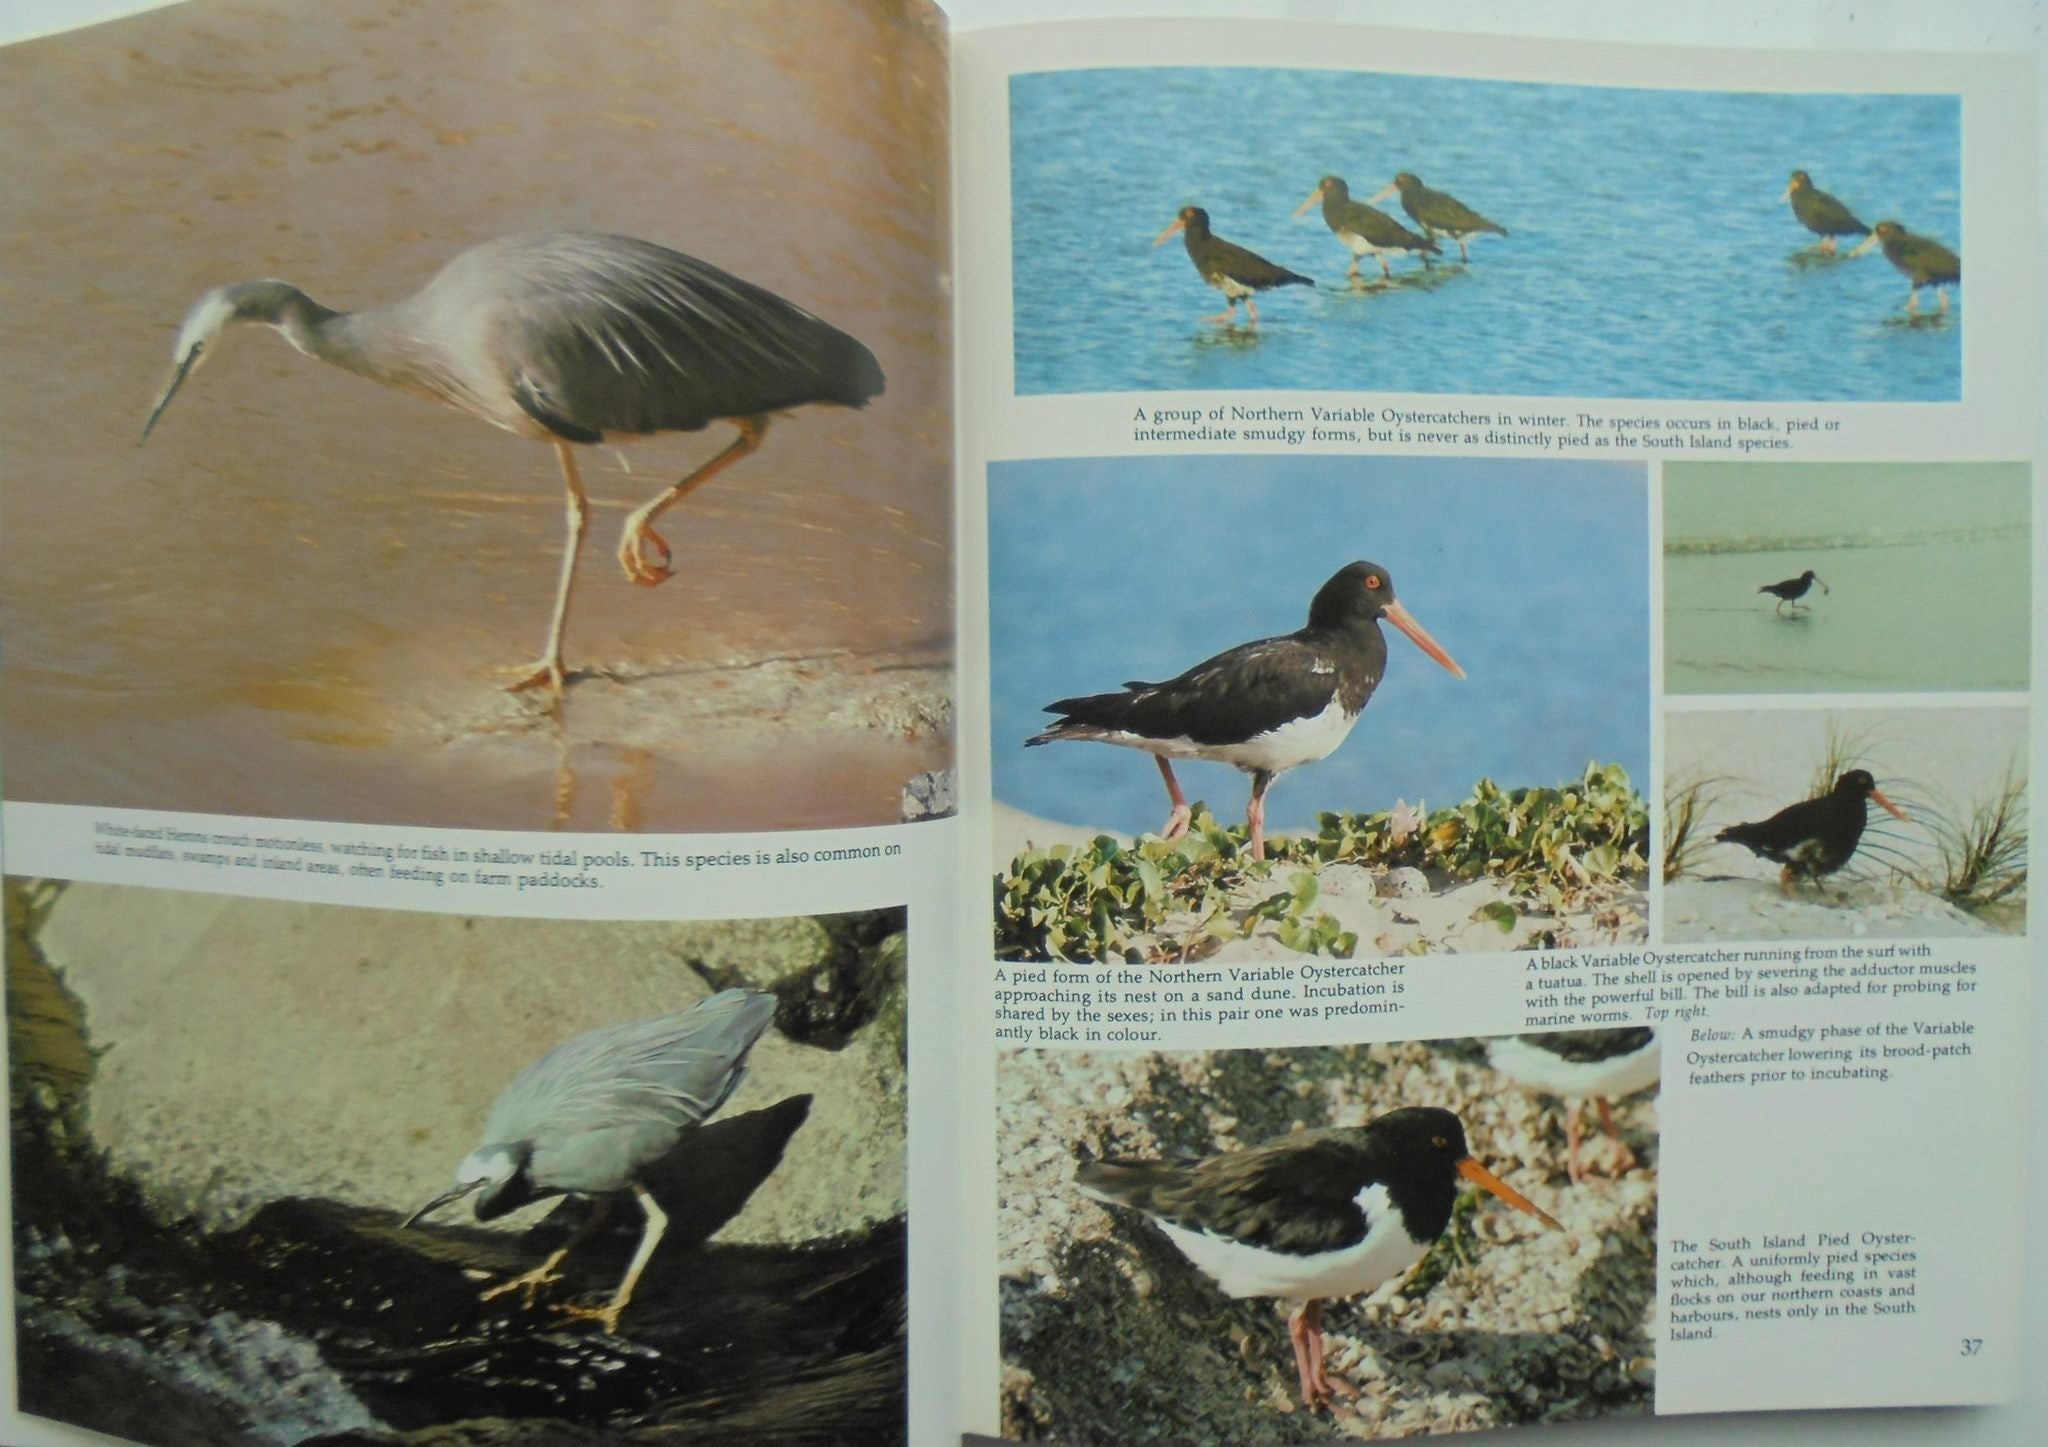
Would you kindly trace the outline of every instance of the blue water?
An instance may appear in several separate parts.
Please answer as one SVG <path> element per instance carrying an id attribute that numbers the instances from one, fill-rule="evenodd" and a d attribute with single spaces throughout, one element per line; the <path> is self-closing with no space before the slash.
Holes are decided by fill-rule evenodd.
<path id="1" fill-rule="evenodd" d="M 1960 103 L 1954 95 L 1745 94 L 1614 89 L 1311 70 L 1143 68 L 1024 74 L 1011 79 L 1016 385 L 1020 394 L 1156 389 L 1286 388 L 1746 400 L 1958 400 L 1961 387 L 1960 316 L 1906 322 L 1907 282 L 1876 250 L 1854 262 L 1820 259 L 1780 193 L 1798 167 L 1870 225 L 1891 217 L 1960 251 Z M 1407 169 L 1512 232 L 1475 239 L 1470 266 L 1440 264 L 1423 278 L 1417 261 L 1394 262 L 1399 287 L 1353 291 L 1344 279 L 1351 258 L 1314 209 L 1288 218 L 1326 171 L 1343 175 L 1361 201 Z M 1198 278 L 1177 237 L 1154 250 L 1151 241 L 1185 203 L 1205 206 L 1216 232 L 1318 282 L 1265 293 L 1257 332 L 1202 323 L 1224 300 Z M 1394 195 L 1381 208 L 1409 224 Z"/>
<path id="2" fill-rule="evenodd" d="M 1088 741 L 1023 748 L 1051 700 L 1170 676 L 1235 644 L 1300 628 L 1315 590 L 1345 563 L 1364 558 L 1384 566 L 1405 606 L 1468 673 L 1458 681 L 1390 627 L 1388 672 L 1351 736 L 1331 757 L 1281 777 L 1268 799 L 1270 828 L 1311 828 L 1319 810 L 1382 810 L 1400 799 L 1437 807 L 1461 801 L 1483 775 L 1511 787 L 1575 779 L 1589 761 L 1620 761 L 1640 788 L 1647 778 L 1649 712 L 1646 481 L 1643 467 L 1608 463 L 1447 459 L 1231 457 L 1055 460 L 992 464 L 989 474 L 994 786 L 1001 801 L 1050 818 L 1131 833 L 1158 828 L 1168 799 L 1149 755 Z M 1206 799 L 1221 819 L 1242 820 L 1249 780 L 1228 765 L 1191 762 L 1176 767 L 1190 800 Z"/>

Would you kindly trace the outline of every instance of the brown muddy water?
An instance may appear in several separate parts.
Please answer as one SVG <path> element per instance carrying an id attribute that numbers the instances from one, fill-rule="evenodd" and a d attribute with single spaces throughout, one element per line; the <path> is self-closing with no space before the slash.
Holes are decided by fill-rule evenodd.
<path id="1" fill-rule="evenodd" d="M 951 505 L 944 52 L 922 8 L 896 3 L 321 3 L 192 4 L 0 50 L 0 614 L 6 666 L 0 721 L 8 798 L 437 825 L 698 830 L 833 826 L 894 820 L 903 781 L 951 758 Z M 507 233 L 560 227 L 624 232 L 687 251 L 775 290 L 866 342 L 887 372 L 887 391 L 864 411 L 811 407 L 774 421 L 763 447 L 664 516 L 677 573 L 658 589 L 629 585 L 611 556 L 624 515 L 729 441 L 727 425 L 632 443 L 627 476 L 609 448 L 579 449 L 594 510 L 567 638 L 570 668 L 590 670 L 558 711 L 501 687 L 543 642 L 562 540 L 562 488 L 550 448 L 302 357 L 266 328 L 234 328 L 140 448 L 136 442 L 186 309 L 208 286 L 279 275 L 336 309 L 372 306 L 412 291 L 464 246 Z"/>

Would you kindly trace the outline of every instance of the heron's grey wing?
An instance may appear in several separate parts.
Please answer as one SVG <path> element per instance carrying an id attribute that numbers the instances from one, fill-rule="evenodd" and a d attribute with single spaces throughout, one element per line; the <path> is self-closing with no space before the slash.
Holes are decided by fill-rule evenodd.
<path id="1" fill-rule="evenodd" d="M 695 258 L 631 237 L 561 233 L 506 241 L 477 251 L 479 268 L 494 272 L 490 348 L 508 367 L 508 383 L 573 429 L 562 434 L 694 430 L 715 419 L 751 416 L 820 401 L 858 407 L 883 390 L 881 367 L 862 343 L 787 300 Z"/>
<path id="2" fill-rule="evenodd" d="M 773 1019 L 776 998 L 763 992 L 733 989 L 717 993 L 686 1013 L 599 1029 L 567 1040 L 520 1075 L 499 1098 L 485 1126 L 485 1143 L 548 1142 L 621 1127 L 649 1128 L 669 1141 L 719 1108 L 743 1075 L 745 1057 Z"/>

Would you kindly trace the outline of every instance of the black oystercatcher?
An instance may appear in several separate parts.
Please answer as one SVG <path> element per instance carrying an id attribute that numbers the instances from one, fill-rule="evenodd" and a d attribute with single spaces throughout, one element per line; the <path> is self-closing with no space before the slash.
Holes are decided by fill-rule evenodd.
<path id="1" fill-rule="evenodd" d="M 1902 822 L 1912 821 L 1878 789 L 1872 774 L 1860 768 L 1841 773 L 1830 793 L 1789 806 L 1763 821 L 1733 825 L 1718 832 L 1717 841 L 1737 844 L 1784 866 L 1780 878 L 1781 891 L 1789 896 L 1798 877 L 1815 881 L 1842 868 L 1854 854 L 1866 827 L 1868 801 L 1874 801 Z"/>
<path id="2" fill-rule="evenodd" d="M 1128 682 L 1120 692 L 1060 699 L 1046 709 L 1064 716 L 1026 742 L 1028 746 L 1069 739 L 1094 740 L 1136 748 L 1154 754 L 1173 807 L 1160 835 L 1171 840 L 1185 834 L 1192 814 L 1168 761 L 1172 758 L 1206 759 L 1233 765 L 1253 778 L 1247 814 L 1251 858 L 1263 859 L 1264 796 L 1279 773 L 1329 755 L 1345 740 L 1384 674 L 1387 650 L 1379 619 L 1390 621 L 1443 667 L 1462 679 L 1464 672 L 1397 600 L 1385 569 L 1363 561 L 1347 565 L 1321 587 L 1312 601 L 1306 626 L 1293 633 L 1239 645 L 1163 683 Z"/>
<path id="3" fill-rule="evenodd" d="M 1779 599 L 1776 611 L 1781 613 L 1788 602 L 1796 608 L 1804 608 L 1796 601 L 1806 595 L 1812 584 L 1818 582 L 1824 594 L 1830 592 L 1827 584 L 1813 570 L 1809 569 L 1797 577 L 1761 586 L 1757 592 L 1773 594 Z"/>
<path id="4" fill-rule="evenodd" d="M 1468 1153 L 1462 1121 L 1446 1109 L 1410 1106 L 1390 1112 L 1361 1127 L 1297 1131 L 1244 1150 L 1193 1161 L 1108 1160 L 1082 1165 L 1076 1180 L 1085 1194 L 1107 1204 L 1140 1211 L 1183 1253 L 1230 1297 L 1275 1297 L 1302 1302 L 1288 1321 L 1303 1402 L 1311 1409 L 1329 1404 L 1337 1393 L 1323 1360 L 1322 1301 L 1367 1293 L 1411 1268 L 1448 1224 L 1462 1177 L 1557 1230 L 1559 1223 L 1491 1173 Z"/>
<path id="5" fill-rule="evenodd" d="M 1435 241 L 1415 233 L 1375 207 L 1351 199 L 1346 182 L 1339 176 L 1326 174 L 1293 214 L 1297 217 L 1319 201 L 1326 224 L 1354 255 L 1347 276 L 1356 279 L 1359 274 L 1358 258 L 1367 253 L 1374 254 L 1388 280 L 1392 276 L 1387 254 L 1422 255 L 1427 266 L 1427 255 L 1441 254 Z"/>
<path id="6" fill-rule="evenodd" d="M 1808 173 L 1802 169 L 1793 172 L 1781 199 L 1789 200 L 1796 219 L 1810 231 L 1821 237 L 1820 251 L 1831 255 L 1836 252 L 1839 238 L 1845 236 L 1867 236 L 1872 228 L 1859 221 L 1838 199 L 1814 186 Z"/>
<path id="7" fill-rule="evenodd" d="M 1186 251 L 1202 279 L 1225 295 L 1229 304 L 1224 312 L 1204 318 L 1209 321 L 1234 322 L 1238 300 L 1246 301 L 1251 326 L 1258 325 L 1255 293 L 1282 285 L 1314 285 L 1311 278 L 1281 267 L 1242 247 L 1212 234 L 1208 213 L 1199 206 L 1183 206 L 1174 222 L 1155 238 L 1154 245 L 1162 244 L 1176 232 L 1183 232 Z"/>
<path id="8" fill-rule="evenodd" d="M 1369 200 L 1376 203 L 1398 191 L 1403 209 L 1420 224 L 1428 236 L 1449 235 L 1459 244 L 1461 260 L 1469 261 L 1466 239 L 1483 231 L 1508 236 L 1507 230 L 1448 194 L 1425 187 L 1415 174 L 1404 171 Z"/>
<path id="9" fill-rule="evenodd" d="M 1886 258 L 1911 281 L 1907 314 L 1916 314 L 1919 289 L 1931 285 L 1936 291 L 1940 313 L 1948 312 L 1949 302 L 1945 287 L 1960 282 L 1960 261 L 1957 254 L 1935 240 L 1909 232 L 1899 222 L 1887 220 L 1877 224 L 1869 237 L 1849 255 L 1860 256 L 1874 245 L 1881 246 Z"/>

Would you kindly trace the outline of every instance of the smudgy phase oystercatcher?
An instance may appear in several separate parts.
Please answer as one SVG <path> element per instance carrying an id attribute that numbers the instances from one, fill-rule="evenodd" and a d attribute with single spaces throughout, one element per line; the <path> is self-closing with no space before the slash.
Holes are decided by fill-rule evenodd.
<path id="1" fill-rule="evenodd" d="M 1869 236 L 1849 255 L 1860 256 L 1874 246 L 1881 246 L 1886 257 L 1912 283 L 1907 308 L 1908 315 L 1916 315 L 1919 291 L 1924 286 L 1934 286 L 1941 313 L 1950 310 L 1946 287 L 1960 281 L 1960 260 L 1956 253 L 1935 240 L 1909 232 L 1899 222 L 1887 220 L 1879 222 Z"/>
<path id="2" fill-rule="evenodd" d="M 1358 258 L 1369 253 L 1376 256 L 1387 280 L 1392 278 L 1387 253 L 1423 256 L 1441 254 L 1436 242 L 1413 232 L 1375 207 L 1351 199 L 1345 179 L 1335 175 L 1324 175 L 1318 185 L 1292 214 L 1297 217 L 1319 201 L 1326 224 L 1354 255 L 1347 275 L 1355 280 L 1359 274 Z"/>
<path id="3" fill-rule="evenodd" d="M 1871 228 L 1856 218 L 1841 201 L 1814 186 L 1807 171 L 1800 169 L 1791 173 L 1790 181 L 1781 199 L 1790 201 L 1794 216 L 1805 228 L 1821 237 L 1820 251 L 1831 256 L 1836 252 L 1839 238 L 1845 236 L 1867 236 Z"/>
<path id="4" fill-rule="evenodd" d="M 1212 234 L 1208 212 L 1199 206 L 1183 206 L 1176 219 L 1155 238 L 1155 247 L 1177 232 L 1184 232 L 1184 246 L 1199 275 L 1228 298 L 1226 311 L 1204 318 L 1209 321 L 1234 322 L 1239 299 L 1246 302 L 1251 327 L 1259 323 L 1254 293 L 1282 285 L 1314 285 L 1311 278 L 1281 267 L 1246 249 Z"/>
<path id="5" fill-rule="evenodd" d="M 1330 1403 L 1336 1394 L 1323 1360 L 1322 1301 L 1369 1292 L 1415 1265 L 1449 1222 L 1462 1177 L 1557 1230 L 1560 1223 L 1501 1181 L 1468 1152 L 1463 1124 L 1454 1113 L 1436 1107 L 1408 1107 L 1389 1112 L 1361 1127 L 1298 1131 L 1247 1149 L 1192 1161 L 1108 1159 L 1081 1166 L 1076 1180 L 1084 1193 L 1103 1203 L 1139 1211 L 1230 1297 L 1280 1297 L 1301 1302 L 1288 1321 L 1303 1402 L 1312 1409 Z"/>
<path id="6" fill-rule="evenodd" d="M 1383 676 L 1387 650 L 1379 619 L 1390 621 L 1449 672 L 1462 679 L 1465 673 L 1396 599 L 1389 574 L 1377 565 L 1362 561 L 1347 565 L 1320 587 L 1311 604 L 1306 626 L 1292 634 L 1242 644 L 1162 683 L 1127 682 L 1122 692 L 1066 698 L 1046 706 L 1062 718 L 1025 742 L 1033 746 L 1063 740 L 1096 740 L 1153 753 L 1171 799 L 1171 814 L 1159 833 L 1169 841 L 1186 833 L 1192 814 L 1168 760 L 1193 757 L 1231 764 L 1253 778 L 1247 813 L 1250 856 L 1263 859 L 1264 797 L 1278 774 L 1331 754 L 1346 738 Z"/>
<path id="7" fill-rule="evenodd" d="M 1610 1101 L 1646 1089 L 1660 1077 L 1660 1052 L 1654 1029 L 1645 1027 L 1604 1030 L 1566 1031 L 1488 1039 L 1485 1044 L 1492 1067 L 1527 1089 L 1572 1101 L 1566 1115 L 1568 1177 L 1575 1186 L 1585 1178 L 1580 1159 L 1583 1105 L 1588 1097 L 1596 1103 L 1604 1126 L 1620 1151 L 1618 1174 L 1625 1174 L 1637 1164 L 1614 1122 Z"/>
<path id="8" fill-rule="evenodd" d="M 1868 802 L 1873 800 L 1902 822 L 1912 821 L 1877 788 L 1873 775 L 1860 768 L 1842 773 L 1829 793 L 1791 805 L 1763 821 L 1738 824 L 1720 830 L 1717 841 L 1737 844 L 1784 866 L 1780 878 L 1781 891 L 1789 896 L 1798 877 L 1815 881 L 1842 868 L 1854 853 L 1866 828 Z"/>
<path id="9" fill-rule="evenodd" d="M 1402 208 L 1422 226 L 1427 236 L 1448 235 L 1458 242 L 1462 261 L 1469 261 L 1467 238 L 1483 232 L 1491 232 L 1505 236 L 1509 234 L 1505 228 L 1483 216 L 1451 195 L 1427 188 L 1415 174 L 1404 171 L 1368 201 L 1377 202 L 1399 192 Z"/>
<path id="10" fill-rule="evenodd" d="M 1818 582 L 1824 594 L 1831 592 L 1828 586 L 1813 570 L 1809 569 L 1795 578 L 1761 586 L 1757 591 L 1774 595 L 1780 600 L 1775 611 L 1782 613 L 1786 604 L 1791 603 L 1797 608 L 1804 608 L 1796 601 L 1806 595 L 1812 584 Z"/>

